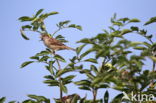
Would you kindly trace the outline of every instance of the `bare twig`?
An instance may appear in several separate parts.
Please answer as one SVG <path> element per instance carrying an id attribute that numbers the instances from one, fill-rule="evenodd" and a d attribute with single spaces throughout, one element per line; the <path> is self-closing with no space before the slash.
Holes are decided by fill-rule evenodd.
<path id="1" fill-rule="evenodd" d="M 52 35 L 52 37 L 58 32 L 62 30 L 63 29 L 68 28 L 70 27 L 59 27 Z"/>

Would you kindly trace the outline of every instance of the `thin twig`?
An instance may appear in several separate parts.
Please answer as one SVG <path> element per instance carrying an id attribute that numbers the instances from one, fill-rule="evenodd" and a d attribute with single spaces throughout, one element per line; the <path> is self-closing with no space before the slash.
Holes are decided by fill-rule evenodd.
<path id="1" fill-rule="evenodd" d="M 59 27 L 52 35 L 52 37 L 58 32 L 63 29 L 70 28 L 68 27 Z"/>
<path id="2" fill-rule="evenodd" d="M 58 32 L 62 29 L 60 28 L 56 30 L 52 35 L 52 37 Z"/>
<path id="3" fill-rule="evenodd" d="M 56 61 L 58 65 L 58 69 L 61 70 L 61 66 L 57 58 Z"/>

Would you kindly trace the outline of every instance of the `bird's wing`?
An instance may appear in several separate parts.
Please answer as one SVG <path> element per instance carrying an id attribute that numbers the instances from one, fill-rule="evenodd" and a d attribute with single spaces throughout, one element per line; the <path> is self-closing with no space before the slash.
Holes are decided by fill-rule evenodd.
<path id="1" fill-rule="evenodd" d="M 53 38 L 50 38 L 49 41 L 51 45 L 64 46 L 64 44 L 60 42 L 60 41 Z"/>

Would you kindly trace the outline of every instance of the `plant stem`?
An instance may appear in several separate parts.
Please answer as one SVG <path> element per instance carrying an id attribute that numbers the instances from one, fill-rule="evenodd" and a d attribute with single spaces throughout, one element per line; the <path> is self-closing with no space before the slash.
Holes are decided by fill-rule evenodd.
<path id="1" fill-rule="evenodd" d="M 96 102 L 97 90 L 98 89 L 93 89 L 93 103 L 97 103 Z"/>
<path id="2" fill-rule="evenodd" d="M 153 62 L 153 67 L 152 72 L 156 71 L 155 70 L 155 65 L 156 67 L 154 60 Z"/>
<path id="3" fill-rule="evenodd" d="M 155 65 L 156 67 L 155 61 L 153 61 L 153 65 L 152 72 L 155 72 Z M 151 81 L 152 86 L 154 83 L 154 77 Z"/>
<path id="4" fill-rule="evenodd" d="M 62 29 L 60 28 L 56 30 L 52 35 L 52 37 L 58 32 Z"/>
<path id="5" fill-rule="evenodd" d="M 63 94 L 61 86 L 62 85 L 60 77 L 59 77 L 60 89 L 60 99 L 62 103 L 63 103 Z"/>
<path id="6" fill-rule="evenodd" d="M 69 27 L 59 27 L 52 35 L 52 37 L 58 32 L 63 29 L 67 28 Z"/>

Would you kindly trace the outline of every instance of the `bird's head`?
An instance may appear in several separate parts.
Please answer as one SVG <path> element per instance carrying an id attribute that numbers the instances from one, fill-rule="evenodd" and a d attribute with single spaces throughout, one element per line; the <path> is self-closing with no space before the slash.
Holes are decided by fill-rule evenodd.
<path id="1" fill-rule="evenodd" d="M 40 38 L 41 38 L 41 41 L 47 39 L 51 37 L 47 34 L 42 34 Z"/>

